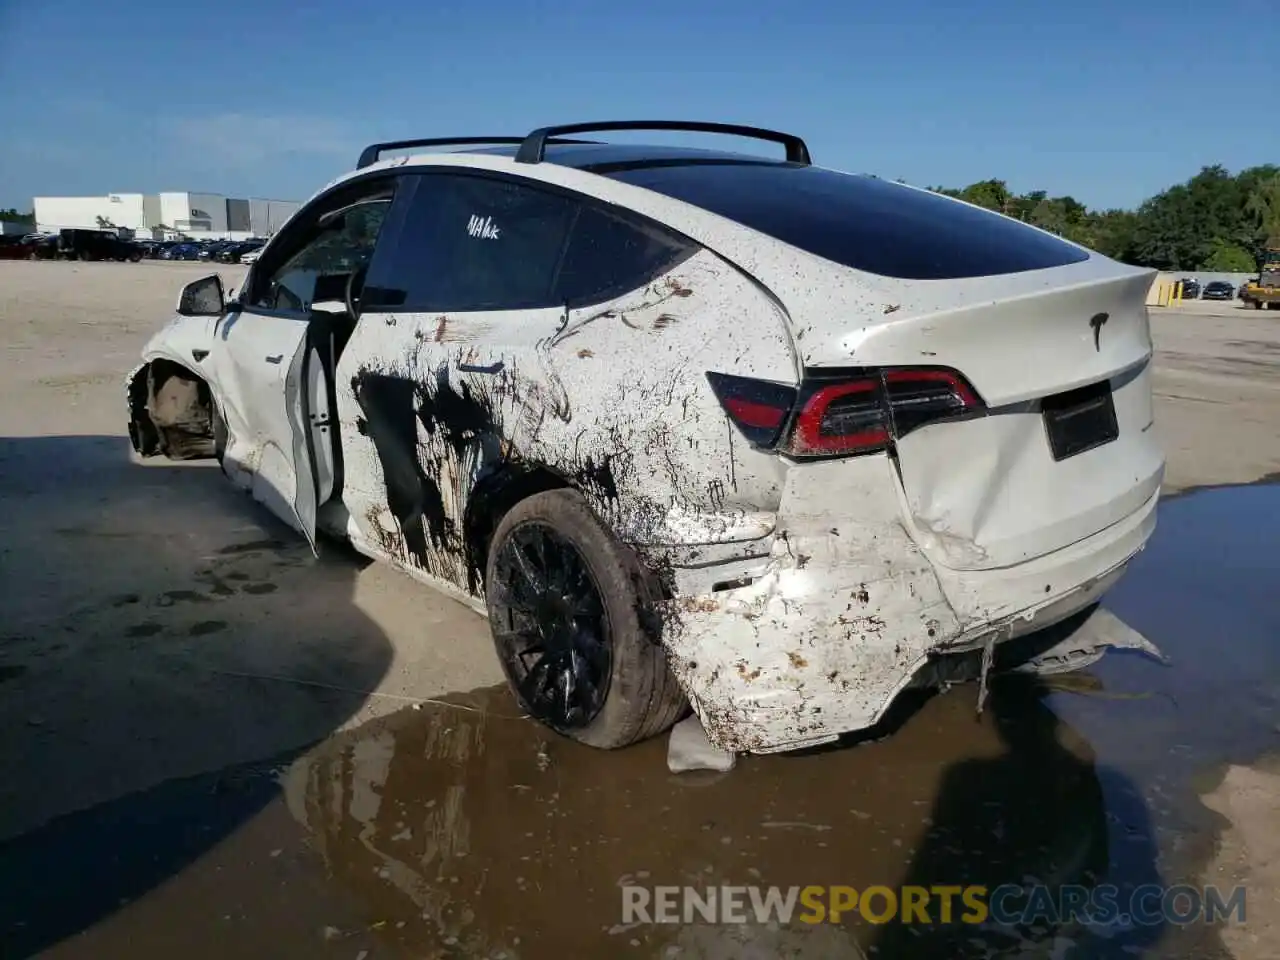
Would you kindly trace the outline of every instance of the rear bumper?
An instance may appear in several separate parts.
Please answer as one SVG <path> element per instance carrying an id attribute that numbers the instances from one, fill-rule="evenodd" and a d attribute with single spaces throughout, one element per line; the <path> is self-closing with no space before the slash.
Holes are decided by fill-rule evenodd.
<path id="1" fill-rule="evenodd" d="M 665 637 L 672 665 L 713 742 L 728 750 L 760 753 L 796 749 L 835 739 L 840 734 L 872 727 L 932 657 L 984 645 L 993 635 L 1000 642 L 1047 627 L 1098 601 L 1154 532 L 1158 491 L 1129 516 L 1076 544 L 1017 566 L 964 573 L 936 569 L 904 534 L 896 539 L 888 527 L 858 539 L 822 523 L 792 524 L 750 586 L 678 598 Z M 953 605 L 947 598 L 961 595 L 970 602 Z"/>

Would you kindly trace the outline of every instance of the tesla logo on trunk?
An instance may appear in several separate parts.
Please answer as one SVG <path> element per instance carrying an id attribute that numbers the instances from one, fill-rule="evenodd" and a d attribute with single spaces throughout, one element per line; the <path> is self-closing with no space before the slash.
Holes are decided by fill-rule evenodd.
<path id="1" fill-rule="evenodd" d="M 1093 331 L 1095 346 L 1095 350 L 1100 352 L 1100 335 L 1102 327 L 1106 324 L 1109 318 L 1109 313 L 1103 312 L 1095 315 L 1090 319 L 1089 324 Z"/>

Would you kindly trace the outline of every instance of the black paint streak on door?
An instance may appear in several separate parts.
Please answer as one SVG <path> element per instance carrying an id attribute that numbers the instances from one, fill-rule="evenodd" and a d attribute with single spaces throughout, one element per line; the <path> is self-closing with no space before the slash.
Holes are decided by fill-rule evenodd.
<path id="1" fill-rule="evenodd" d="M 388 507 L 399 523 L 408 555 L 424 570 L 428 569 L 428 547 L 423 519 L 426 514 L 438 519 L 443 516 L 443 504 L 438 484 L 423 471 L 417 455 L 417 386 L 406 378 L 361 372 L 353 380 L 353 391 L 365 417 L 367 434 L 373 442 L 382 467 L 386 485 Z M 438 544 L 444 539 L 445 531 L 432 529 L 432 538 Z"/>

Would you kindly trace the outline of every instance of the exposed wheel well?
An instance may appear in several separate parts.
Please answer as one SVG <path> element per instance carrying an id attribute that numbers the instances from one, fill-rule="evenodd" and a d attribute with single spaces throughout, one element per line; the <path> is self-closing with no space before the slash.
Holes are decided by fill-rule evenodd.
<path id="1" fill-rule="evenodd" d="M 180 364 L 161 358 L 152 361 L 138 371 L 129 387 L 130 417 L 130 438 L 136 451 L 143 456 L 162 454 L 172 459 L 203 459 L 216 456 L 212 393 L 206 381 Z"/>
<path id="2" fill-rule="evenodd" d="M 513 463 L 483 477 L 472 492 L 468 501 L 464 522 L 464 537 L 470 590 L 477 595 L 482 594 L 484 578 L 492 537 L 503 517 L 520 502 L 538 493 L 572 486 L 566 479 L 546 468 Z"/>

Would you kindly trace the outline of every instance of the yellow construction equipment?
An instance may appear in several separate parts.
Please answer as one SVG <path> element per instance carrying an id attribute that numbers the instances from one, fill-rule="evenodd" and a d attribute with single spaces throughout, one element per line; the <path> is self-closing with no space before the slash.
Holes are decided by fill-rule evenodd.
<path id="1" fill-rule="evenodd" d="M 1280 309 L 1280 237 L 1268 244 L 1263 256 L 1258 280 L 1247 284 L 1241 298 L 1244 302 L 1252 304 L 1255 309 Z"/>

